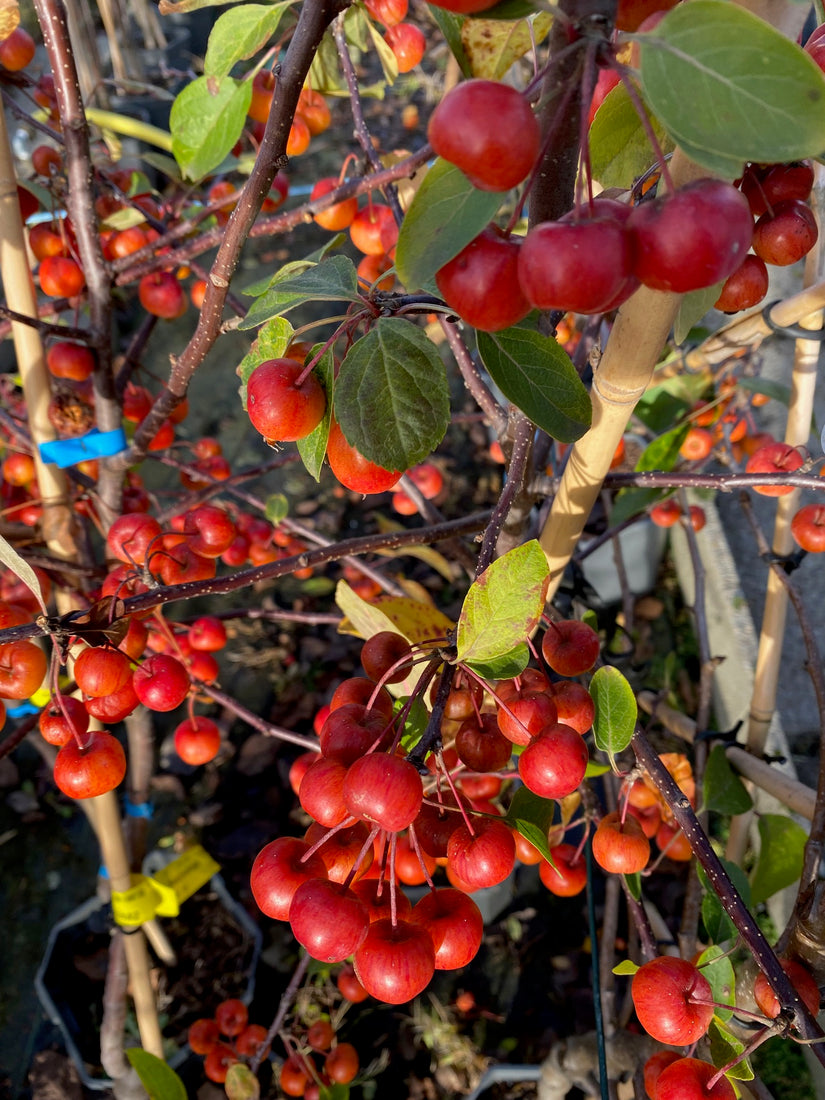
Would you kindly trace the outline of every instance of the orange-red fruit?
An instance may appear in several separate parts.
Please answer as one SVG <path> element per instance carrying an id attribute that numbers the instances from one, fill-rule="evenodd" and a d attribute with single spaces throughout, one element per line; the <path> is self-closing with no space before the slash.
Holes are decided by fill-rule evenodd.
<path id="1" fill-rule="evenodd" d="M 592 843 L 593 858 L 605 870 L 612 873 L 631 874 L 640 871 L 646 866 L 650 852 L 650 844 L 639 823 L 635 818 L 628 815 L 622 824 L 619 813 L 614 812 L 603 817 L 593 836 Z"/>
<path id="2" fill-rule="evenodd" d="M 39 269 L 39 282 L 43 293 L 51 297 L 74 297 L 82 291 L 85 285 L 85 277 L 81 268 L 72 258 L 56 255 L 50 255 L 41 261 Z"/>
<path id="3" fill-rule="evenodd" d="M 312 216 L 315 222 L 324 228 L 331 231 L 338 231 L 346 229 L 350 226 L 358 211 L 358 201 L 355 196 L 330 206 Z M 315 201 L 341 185 L 337 176 L 321 178 L 313 187 L 310 196 L 310 201 Z"/>
<path id="4" fill-rule="evenodd" d="M 810 504 L 800 509 L 794 516 L 791 522 L 791 532 L 794 538 L 801 548 L 809 552 L 825 552 L 825 508 L 820 504 Z"/>
<path id="5" fill-rule="evenodd" d="M 36 47 L 33 39 L 23 27 L 18 25 L 7 37 L 0 42 L 0 64 L 10 71 L 18 71 L 23 69 L 30 63 L 34 56 Z"/>
<path id="6" fill-rule="evenodd" d="M 381 493 L 393 487 L 401 475 L 401 471 L 389 471 L 366 459 L 347 441 L 337 421 L 333 418 L 330 424 L 330 430 L 327 447 L 327 456 L 333 473 L 341 484 L 355 492 L 366 494 Z"/>
<path id="7" fill-rule="evenodd" d="M 399 73 L 405 73 L 411 71 L 422 60 L 426 45 L 426 38 L 419 28 L 412 24 L 401 22 L 396 25 L 388 27 L 384 36 L 385 41 L 392 51 L 395 57 Z"/>
<path id="8" fill-rule="evenodd" d="M 524 97 L 514 88 L 496 81 L 472 79 L 460 83 L 446 95 L 433 112 L 428 127 L 428 137 L 436 153 L 462 170 L 474 186 L 482 190 L 497 192 L 515 187 L 528 176 L 538 156 L 540 144 L 539 126 L 531 108 Z"/>
<path id="9" fill-rule="evenodd" d="M 531 307 L 521 288 L 517 275 L 520 239 L 505 236 L 494 226 L 488 226 L 451 260 L 438 270 L 435 277 L 436 284 L 445 302 L 473 327 L 488 332 L 498 331 L 515 324 L 526 316 Z"/>
<path id="10" fill-rule="evenodd" d="M 818 1015 L 820 1004 L 820 993 L 816 981 L 808 970 L 796 960 L 780 959 L 781 966 L 800 998 L 814 1017 Z M 760 972 L 754 983 L 754 998 L 761 1011 L 772 1020 L 779 1015 L 780 1003 L 765 975 Z"/>
<path id="11" fill-rule="evenodd" d="M 644 1029 L 656 1040 L 665 1044 L 689 1045 L 695 1042 L 706 1033 L 714 1012 L 713 1006 L 704 1002 L 713 1000 L 712 990 L 707 980 L 691 962 L 672 956 L 660 956 L 643 965 L 633 977 L 631 992 L 638 1019 Z"/>

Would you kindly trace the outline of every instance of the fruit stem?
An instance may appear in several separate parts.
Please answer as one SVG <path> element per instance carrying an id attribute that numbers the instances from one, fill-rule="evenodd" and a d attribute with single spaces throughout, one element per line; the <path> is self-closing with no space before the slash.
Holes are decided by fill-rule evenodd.
<path id="1" fill-rule="evenodd" d="M 426 881 L 431 890 L 436 890 L 421 851 L 413 823 L 408 827 L 408 833 L 412 847 L 418 859 Z"/>

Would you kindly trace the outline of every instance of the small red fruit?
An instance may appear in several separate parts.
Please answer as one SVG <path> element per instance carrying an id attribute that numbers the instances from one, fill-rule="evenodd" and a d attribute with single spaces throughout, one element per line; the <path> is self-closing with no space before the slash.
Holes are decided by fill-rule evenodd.
<path id="1" fill-rule="evenodd" d="M 428 127 L 428 138 L 436 153 L 459 168 L 476 188 L 488 191 L 506 191 L 522 182 L 530 172 L 538 156 L 540 144 L 539 126 L 530 106 L 522 95 L 512 87 L 496 81 L 472 79 L 460 83 L 443 98 L 431 116 Z"/>
<path id="2" fill-rule="evenodd" d="M 561 676 L 571 677 L 579 675 L 591 669 L 598 658 L 600 650 L 599 636 L 592 627 L 577 619 L 550 623 L 542 639 L 542 654 L 549 667 Z"/>
<path id="3" fill-rule="evenodd" d="M 526 316 L 531 307 L 517 278 L 521 239 L 506 236 L 494 226 L 489 226 L 436 273 L 435 280 L 439 291 L 447 304 L 459 314 L 463 320 L 475 328 L 489 332 L 498 331 L 515 324 Z"/>
<path id="4" fill-rule="evenodd" d="M 384 35 L 384 40 L 394 54 L 398 68 L 399 73 L 405 73 L 410 71 L 419 64 L 423 57 L 426 46 L 426 39 L 421 30 L 413 24 L 401 22 L 395 25 L 388 27 Z"/>
<path id="5" fill-rule="evenodd" d="M 780 959 L 780 964 L 800 998 L 814 1017 L 818 1016 L 820 1005 L 820 994 L 818 986 L 810 972 L 799 962 L 789 959 Z M 780 1003 L 764 973 L 760 972 L 755 980 L 754 989 L 754 998 L 761 1011 L 772 1020 L 780 1013 Z"/>
<path id="6" fill-rule="evenodd" d="M 313 219 L 317 224 L 330 231 L 340 231 L 348 228 L 358 212 L 358 201 L 355 196 L 330 206 L 313 215 Z M 313 187 L 310 196 L 311 203 L 336 189 L 341 184 L 337 176 L 321 178 Z"/>
<path id="7" fill-rule="evenodd" d="M 639 822 L 629 814 L 622 823 L 619 813 L 614 812 L 605 816 L 599 824 L 593 836 L 592 843 L 593 856 L 600 867 L 611 873 L 632 874 L 641 870 L 646 866 L 650 853 L 650 844 Z"/>
<path id="8" fill-rule="evenodd" d="M 138 295 L 141 304 L 148 313 L 164 319 L 174 319 L 181 316 L 187 307 L 187 298 L 180 282 L 169 272 L 161 271 L 145 275 L 139 282 Z"/>
<path id="9" fill-rule="evenodd" d="M 216 757 L 221 747 L 221 736 L 219 728 L 211 719 L 201 716 L 186 720 L 179 724 L 174 733 L 174 745 L 179 757 L 186 763 L 195 766 L 208 763 Z"/>
<path id="10" fill-rule="evenodd" d="M 747 473 L 790 473 L 800 468 L 804 462 L 803 456 L 797 449 L 783 442 L 773 442 L 762 445 L 749 459 L 745 468 Z M 762 495 L 774 497 L 786 495 L 794 491 L 791 485 L 758 485 L 753 487 L 754 491 Z"/>
<path id="11" fill-rule="evenodd" d="M 656 1082 L 655 1100 L 735 1100 L 736 1093 L 729 1079 L 723 1075 L 712 1088 L 708 1088 L 709 1081 L 718 1074 L 717 1067 L 694 1058 L 682 1058 L 673 1062 L 662 1071 Z"/>
<path id="12" fill-rule="evenodd" d="M 19 71 L 25 68 L 32 60 L 35 54 L 36 46 L 34 40 L 22 26 L 18 25 L 15 29 L 0 42 L 0 62 L 8 71 Z"/>
<path id="13" fill-rule="evenodd" d="M 59 750 L 54 767 L 54 780 L 59 789 L 68 797 L 82 799 L 98 796 L 114 789 L 120 784 L 126 774 L 126 758 L 123 748 L 113 735 L 103 730 L 93 730 L 84 735 L 82 748 L 73 737 Z"/>
<path id="14" fill-rule="evenodd" d="M 791 532 L 795 540 L 803 550 L 816 553 L 825 551 L 825 507 L 819 504 L 810 504 L 798 510 L 791 521 Z"/>
<path id="15" fill-rule="evenodd" d="M 539 875 L 542 882 L 549 891 L 558 897 L 571 897 L 576 896 L 583 891 L 586 885 L 587 875 L 585 860 L 573 845 L 563 843 L 557 845 L 550 850 L 555 866 L 543 859 L 539 865 Z"/>
<path id="16" fill-rule="evenodd" d="M 642 1026 L 654 1039 L 665 1044 L 688 1046 L 695 1042 L 706 1033 L 714 1012 L 713 1006 L 707 1002 L 714 1000 L 710 985 L 693 963 L 671 956 L 662 956 L 643 965 L 633 977 L 631 992 L 637 1015 Z"/>
<path id="17" fill-rule="evenodd" d="M 298 379 L 304 370 L 303 366 L 294 360 L 284 358 L 264 361 L 251 373 L 247 385 L 247 409 L 252 424 L 267 441 L 292 441 L 304 438 L 314 430 L 323 418 L 326 407 L 326 395 L 316 375 L 310 372 L 299 384 Z"/>
<path id="18" fill-rule="evenodd" d="M 240 1034 L 248 1024 L 248 1010 L 246 1005 L 238 999 L 227 999 L 219 1004 L 215 1011 L 214 1017 L 221 1034 L 232 1038 Z"/>
<path id="19" fill-rule="evenodd" d="M 40 285 L 43 293 L 51 297 L 75 297 L 83 290 L 86 281 L 83 271 L 74 259 L 58 255 L 50 255 L 41 261 L 38 274 Z"/>
<path id="20" fill-rule="evenodd" d="M 206 1055 L 219 1042 L 220 1030 L 214 1019 L 202 1018 L 194 1022 L 188 1029 L 188 1038 L 189 1046 L 195 1054 Z"/>
<path id="21" fill-rule="evenodd" d="M 151 710 L 162 712 L 173 710 L 183 702 L 190 690 L 190 677 L 184 665 L 173 656 L 160 653 L 147 658 L 135 671 L 133 678 L 134 689 L 141 702 Z"/>
<path id="22" fill-rule="evenodd" d="M 818 230 L 816 220 L 808 204 L 798 199 L 792 199 L 778 203 L 759 218 L 753 230 L 753 251 L 769 265 L 786 266 L 797 262 L 812 249 L 818 238 Z"/>

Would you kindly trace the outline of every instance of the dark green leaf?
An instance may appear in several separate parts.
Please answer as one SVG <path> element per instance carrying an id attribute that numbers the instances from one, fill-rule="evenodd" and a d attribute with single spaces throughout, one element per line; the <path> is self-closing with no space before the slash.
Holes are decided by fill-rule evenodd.
<path id="1" fill-rule="evenodd" d="M 285 9 L 291 5 L 292 0 L 284 0 L 280 3 L 266 5 L 245 3 L 220 15 L 211 30 L 204 60 L 204 71 L 206 76 L 219 77 L 227 76 L 237 62 L 251 58 L 263 48 L 277 29 Z"/>
<path id="2" fill-rule="evenodd" d="M 753 805 L 752 799 L 742 781 L 733 770 L 728 760 L 724 745 L 718 743 L 710 753 L 705 770 L 703 792 L 704 804 L 708 810 L 722 814 L 733 815 L 747 812 Z"/>
<path id="3" fill-rule="evenodd" d="M 555 812 L 555 802 L 537 795 L 525 786 L 521 786 L 516 790 L 505 818 L 508 824 L 515 829 L 540 851 L 543 857 L 552 863 L 552 857 L 548 842 L 548 836 Z"/>
<path id="4" fill-rule="evenodd" d="M 735 176 L 742 161 L 781 162 L 822 154 L 825 144 L 825 77 L 811 57 L 773 26 L 737 5 L 721 0 L 693 0 L 670 11 L 651 35 L 641 36 L 641 78 L 646 101 L 674 139 L 695 161 L 712 170 Z"/>
<path id="5" fill-rule="evenodd" d="M 529 662 L 530 656 L 529 648 L 526 643 L 521 643 L 509 652 L 487 660 L 469 660 L 465 662 L 481 677 L 488 680 L 511 679 L 523 672 Z"/>
<path id="6" fill-rule="evenodd" d="M 470 587 L 460 613 L 457 630 L 457 657 L 460 662 L 486 662 L 510 653 L 516 647 L 522 645 L 534 630 L 543 612 L 548 582 L 548 564 L 537 540 L 532 540 L 504 554 L 492 563 Z"/>
<path id="7" fill-rule="evenodd" d="M 477 336 L 478 350 L 486 368 L 505 396 L 522 410 L 536 425 L 560 442 L 574 442 L 590 428 L 592 410 L 589 396 L 568 355 L 554 339 L 526 328 L 514 327 L 492 334 L 479 332 Z"/>
<path id="8" fill-rule="evenodd" d="M 718 945 L 712 945 L 703 951 L 697 964 L 701 969 L 702 974 L 711 986 L 713 1000 L 721 1004 L 727 1004 L 732 1006 L 735 1002 L 735 975 L 733 966 L 727 954 Z M 716 1008 L 716 1014 L 719 1019 L 725 1021 L 730 1019 L 733 1014 L 732 1010 Z"/>
<path id="9" fill-rule="evenodd" d="M 335 416 L 347 441 L 369 460 L 388 470 L 406 470 L 428 456 L 441 441 L 449 423 L 449 393 L 444 365 L 435 347 L 420 328 L 400 318 L 381 318 L 362 338 L 352 345 L 341 365 L 335 388 Z"/>
<path id="10" fill-rule="evenodd" d="M 711 1061 L 715 1067 L 720 1068 L 735 1060 L 745 1050 L 745 1045 L 722 1020 L 718 1014 L 712 1018 L 708 1032 Z M 754 1075 L 748 1059 L 744 1059 L 728 1071 L 727 1075 L 738 1080 L 748 1081 L 753 1079 Z"/>
<path id="11" fill-rule="evenodd" d="M 673 469 L 679 459 L 679 450 L 689 429 L 687 423 L 674 428 L 653 440 L 644 450 L 637 461 L 635 469 L 639 472 L 655 470 L 666 471 Z"/>
<path id="12" fill-rule="evenodd" d="M 605 665 L 594 673 L 588 688 L 596 707 L 593 728 L 596 745 L 612 757 L 621 752 L 629 745 L 634 731 L 638 713 L 636 701 L 633 690 L 627 680 L 617 668 Z"/>
<path id="13" fill-rule="evenodd" d="M 303 303 L 310 301 L 345 301 L 360 304 L 356 269 L 351 260 L 343 256 L 333 256 L 294 275 L 283 268 L 271 281 L 267 290 L 257 298 L 240 326 L 241 329 L 251 329 L 272 318 L 285 313 Z"/>
<path id="14" fill-rule="evenodd" d="M 713 286 L 693 291 L 682 296 L 674 324 L 674 341 L 676 345 L 681 345 L 695 326 L 713 307 L 721 292 L 724 282 L 719 282 Z"/>
<path id="15" fill-rule="evenodd" d="M 199 180 L 220 164 L 237 142 L 245 125 L 252 92 L 251 80 L 238 82 L 228 77 L 216 78 L 198 77 L 184 88 L 176 98 L 171 108 L 170 129 L 172 136 L 172 151 L 184 177 L 190 180 Z"/>
<path id="16" fill-rule="evenodd" d="M 323 418 L 311 434 L 297 442 L 297 448 L 306 469 L 315 480 L 319 482 L 328 440 L 335 367 L 333 351 L 330 347 L 321 357 L 314 369 L 323 385 L 327 398 L 327 407 Z M 320 345 L 315 345 L 310 354 L 310 361 L 320 350 Z"/>
<path id="17" fill-rule="evenodd" d="M 737 933 L 734 925 L 724 910 L 718 897 L 711 887 L 706 874 L 700 865 L 697 869 L 704 892 L 702 903 L 702 918 L 707 935 L 715 944 L 721 944 L 734 937 Z M 750 906 L 750 885 L 744 871 L 736 864 L 722 859 L 723 865 L 746 906 Z"/>
<path id="18" fill-rule="evenodd" d="M 242 382 L 241 395 L 244 409 L 246 409 L 246 385 L 251 374 L 258 365 L 267 360 L 283 357 L 294 335 L 294 328 L 287 319 L 278 317 L 263 325 L 254 341 L 250 350 L 235 370 Z"/>
<path id="19" fill-rule="evenodd" d="M 629 488 L 620 490 L 614 499 L 609 521 L 610 525 L 614 526 L 635 515 L 642 513 L 666 495 L 666 491 L 658 489 L 649 489 Z"/>
<path id="20" fill-rule="evenodd" d="M 655 392 L 650 391 L 644 395 L 637 405 L 634 414 L 654 434 L 659 435 L 668 429 L 677 421 L 682 419 L 688 412 L 692 403 L 657 387 Z"/>
<path id="21" fill-rule="evenodd" d="M 461 41 L 461 27 L 465 17 L 455 14 L 435 5 L 430 5 L 429 10 L 432 17 L 440 29 L 465 78 L 472 78 L 472 70 Z"/>
<path id="22" fill-rule="evenodd" d="M 438 270 L 456 255 L 488 225 L 501 203 L 501 194 L 477 190 L 458 168 L 439 157 L 427 172 L 404 218 L 397 243 L 396 266 L 401 281 L 411 292 L 429 284 Z"/>
<path id="23" fill-rule="evenodd" d="M 776 814 L 761 814 L 758 821 L 758 829 L 760 841 L 760 851 L 756 866 L 751 877 L 751 897 L 754 905 L 766 900 L 774 894 L 797 881 L 801 873 L 807 834 L 805 830 L 789 817 Z"/>
<path id="24" fill-rule="evenodd" d="M 130 1048 L 125 1052 L 130 1063 L 135 1070 L 151 1100 L 186 1100 L 187 1092 L 182 1080 L 165 1062 L 156 1056 L 139 1048 Z"/>
<path id="25" fill-rule="evenodd" d="M 642 123 L 624 86 L 619 84 L 609 92 L 600 106 L 591 125 L 589 135 L 593 176 L 605 187 L 619 187 L 625 190 L 655 162 L 655 156 Z M 665 153 L 673 148 L 657 121 L 650 120 Z"/>

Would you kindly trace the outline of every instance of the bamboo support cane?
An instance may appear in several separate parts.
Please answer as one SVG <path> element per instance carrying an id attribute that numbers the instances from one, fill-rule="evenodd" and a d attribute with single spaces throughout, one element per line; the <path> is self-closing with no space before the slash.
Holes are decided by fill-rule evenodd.
<path id="1" fill-rule="evenodd" d="M 751 782 L 774 797 L 796 813 L 810 821 L 813 817 L 816 801 L 816 791 L 762 760 L 752 755 L 740 745 L 728 745 L 725 754 L 734 769 Z M 637 695 L 639 705 L 645 712 L 654 716 L 671 732 L 689 744 L 693 743 L 696 725 L 692 719 L 658 700 L 655 692 L 643 691 Z"/>
<path id="2" fill-rule="evenodd" d="M 746 737 L 747 750 L 757 757 L 764 753 L 770 724 L 775 708 L 781 666 L 788 601 L 787 591 L 773 570 L 769 569 Z M 794 447 L 806 447 L 810 435 L 821 343 L 817 341 L 796 339 L 785 442 Z M 777 499 L 772 548 L 774 555 L 784 556 L 792 553 L 796 546 L 790 529 L 791 520 L 800 506 L 800 489 Z M 732 820 L 726 855 L 730 859 L 740 863 L 746 849 L 752 814 L 747 813 Z M 825 250 L 820 239 L 806 259 L 804 281 L 806 288 L 822 280 L 825 265 Z M 815 331 L 822 329 L 825 316 L 820 308 L 799 319 L 800 327 Z M 822 170 L 818 166 L 813 201 L 815 211 L 821 222 L 823 188 L 825 181 Z"/>
<path id="3" fill-rule="evenodd" d="M 39 489 L 43 504 L 43 532 L 50 552 L 58 557 L 73 557 L 75 550 L 73 515 L 69 502 L 66 475 L 56 467 L 42 463 L 39 456 L 38 444 L 54 439 L 54 430 L 48 418 L 50 383 L 40 332 L 36 326 L 13 322 L 12 332 L 18 368 L 24 392 Z M 37 318 L 37 301 L 27 257 L 14 168 L 4 113 L 0 112 L 0 272 L 8 306 L 16 312 L 33 318 Z M 139 930 L 125 937 L 128 965 L 142 1043 L 148 1051 L 163 1057 L 162 1045 L 143 934 Z M 112 791 L 95 799 L 94 817 L 104 862 L 109 872 L 113 890 L 127 890 L 130 884 L 129 866 L 124 843 L 116 794 Z M 70 610 L 58 593 L 58 611 Z"/>
<path id="4" fill-rule="evenodd" d="M 547 599 L 551 600 L 561 580 L 565 568 L 574 551 L 598 495 L 616 449 L 636 405 L 648 386 L 678 310 L 681 296 L 653 290 L 643 286 L 620 308 L 603 357 L 595 372 L 591 390 L 592 428 L 573 445 L 559 488 L 539 539 L 550 569 L 550 583 Z M 676 149 L 670 167 L 671 175 L 676 188 L 707 174 Z"/>

